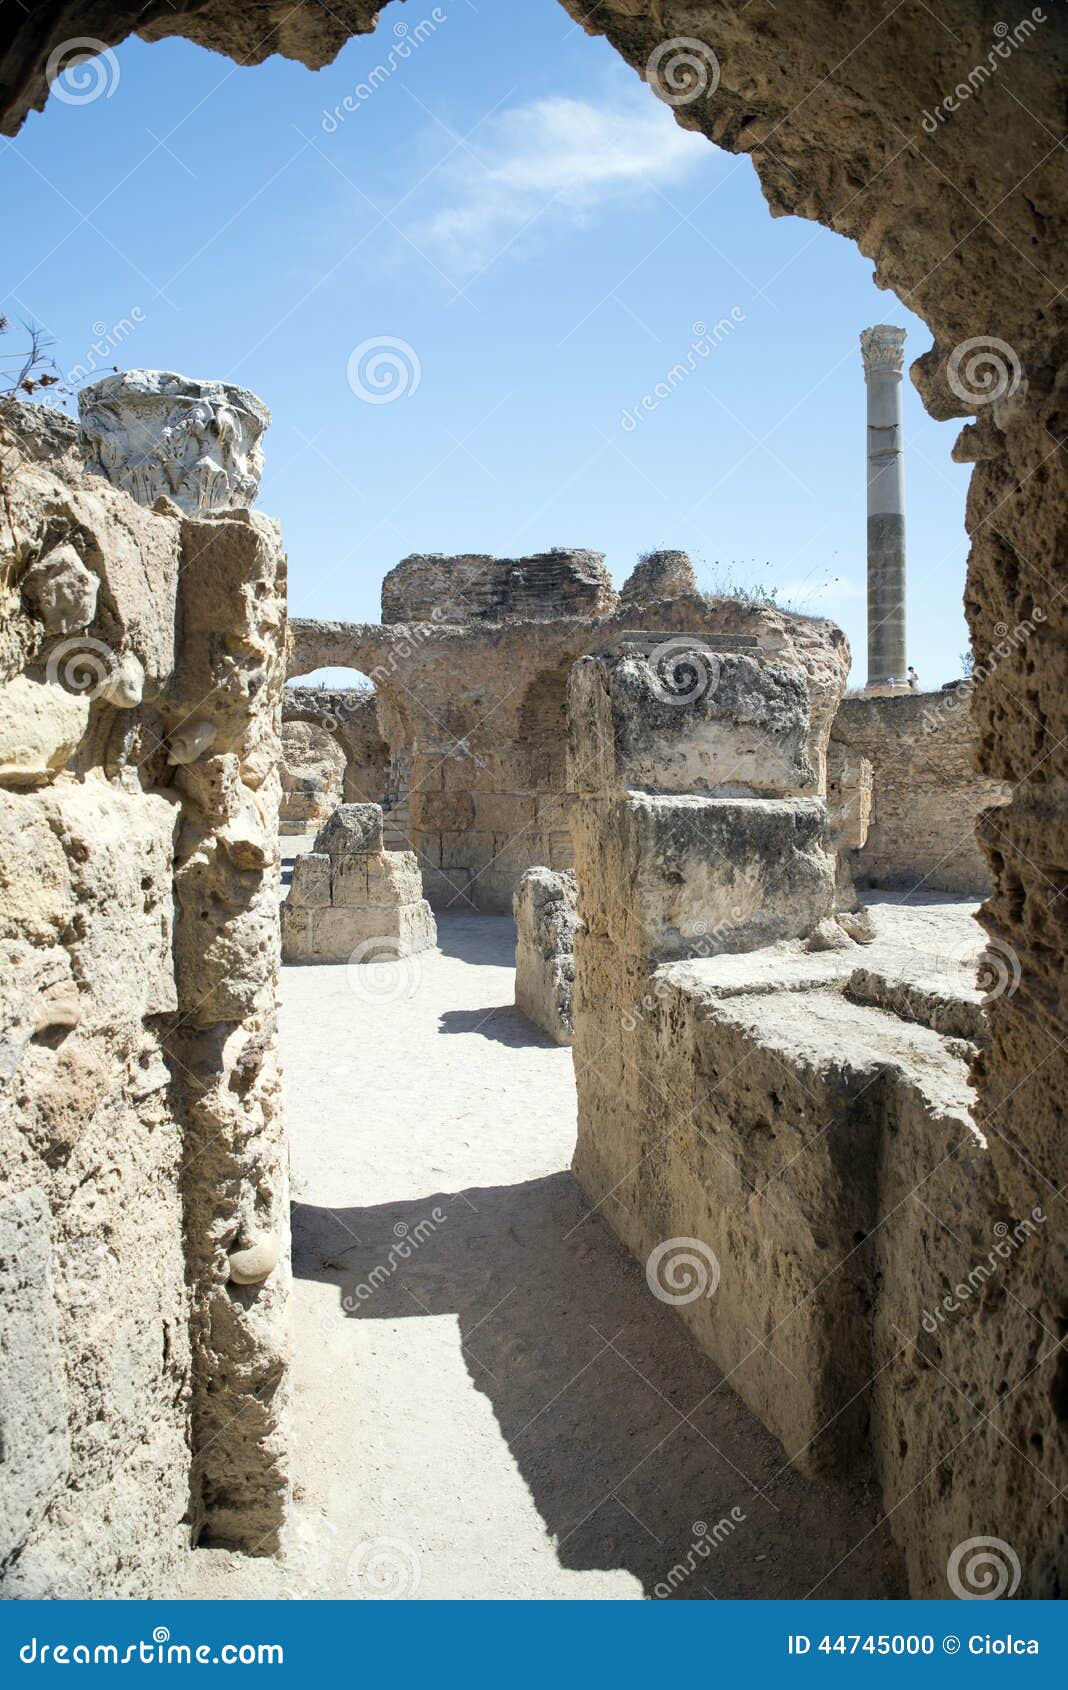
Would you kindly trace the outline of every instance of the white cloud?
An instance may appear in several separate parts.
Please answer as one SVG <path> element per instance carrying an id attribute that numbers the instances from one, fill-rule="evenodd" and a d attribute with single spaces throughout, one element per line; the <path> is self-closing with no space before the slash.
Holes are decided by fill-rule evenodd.
<path id="1" fill-rule="evenodd" d="M 646 187 L 670 185 L 686 176 L 702 158 L 710 163 L 716 155 L 705 137 L 680 129 L 665 106 L 650 98 L 602 104 L 561 96 L 534 101 L 506 112 L 470 142 L 449 182 L 449 201 L 426 223 L 423 234 L 456 247 L 482 247 L 492 240 L 502 244 L 540 214 L 564 211 L 572 222 L 582 222 L 595 208 Z"/>

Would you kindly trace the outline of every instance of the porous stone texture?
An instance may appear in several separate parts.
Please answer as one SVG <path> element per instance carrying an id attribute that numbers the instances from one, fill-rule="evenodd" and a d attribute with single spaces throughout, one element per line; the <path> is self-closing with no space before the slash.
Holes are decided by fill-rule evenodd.
<path id="1" fill-rule="evenodd" d="M 508 914 L 519 877 L 530 867 L 569 868 L 574 862 L 569 820 L 576 790 L 566 767 L 566 686 L 572 664 L 585 654 L 623 645 L 659 653 L 642 684 L 662 695 L 665 722 L 698 691 L 709 722 L 733 706 L 747 713 L 748 731 L 734 742 L 739 790 L 747 790 L 776 756 L 791 759 L 791 789 L 821 792 L 827 739 L 849 666 L 848 642 L 834 623 L 729 600 L 693 596 L 655 600 L 655 618 L 639 615 L 641 604 L 600 616 L 565 614 L 562 603 L 553 618 L 361 625 L 293 620 L 290 674 L 302 675 L 324 667 L 349 666 L 369 675 L 376 688 L 376 718 L 391 756 L 390 780 L 402 798 L 404 831 L 418 857 L 425 895 L 434 908 L 472 907 Z M 793 677 L 761 702 L 753 661 L 773 653 L 775 669 Z M 656 623 L 652 641 L 634 633 L 648 619 Z M 780 750 L 773 755 L 763 743 L 766 730 Z M 716 677 L 721 675 L 724 703 L 717 707 Z M 586 779 L 580 764 L 573 779 Z"/>
<path id="2" fill-rule="evenodd" d="M 172 372 L 133 370 L 109 376 L 78 391 L 81 443 L 87 467 L 129 492 L 137 502 L 148 505 L 162 495 L 189 513 L 202 515 L 251 506 L 256 497 L 264 461 L 260 440 L 271 419 L 265 403 L 247 389 L 225 382 L 193 380 Z"/>
<path id="3" fill-rule="evenodd" d="M 413 955 L 436 945 L 436 928 L 429 904 L 425 900 L 415 854 L 383 849 L 383 815 L 380 805 L 366 803 L 341 805 L 318 832 L 312 852 L 296 857 L 289 895 L 282 909 L 282 956 L 286 963 L 348 963 L 368 966 Z"/>
<path id="4" fill-rule="evenodd" d="M 698 589 L 692 562 L 687 553 L 682 551 L 668 550 L 648 553 L 642 556 L 620 591 L 619 600 L 621 608 L 631 608 L 644 605 L 656 600 L 695 595 Z"/>
<path id="5" fill-rule="evenodd" d="M 258 1404 L 264 1350 L 280 1355 L 286 1272 L 279 1267 L 269 1294 L 226 1287 L 226 1243 L 270 1196 L 284 1229 L 286 1204 L 273 1024 L 277 943 L 277 712 L 283 680 L 284 567 L 274 526 L 262 518 L 182 519 L 173 505 L 150 511 L 77 463 L 65 421 L 31 407 L 7 406 L 0 421 L 0 681 L 5 739 L 0 785 L 0 1310 L 4 1333 L 0 1386 L 4 1467 L 0 1576 L 5 1596 L 24 1597 L 141 1596 L 164 1589 L 197 1534 L 266 1548 L 281 1514 L 280 1391 Z"/>
<path id="6" fill-rule="evenodd" d="M 381 607 L 382 623 L 437 622 L 536 620 L 566 616 L 591 616 L 611 612 L 618 600 L 601 553 L 563 548 L 513 560 L 481 554 L 446 556 L 439 554 L 408 556 L 386 575 L 382 586 Z"/>
<path id="7" fill-rule="evenodd" d="M 574 973 L 573 950 L 577 924 L 577 887 L 574 872 L 532 868 L 521 877 L 514 896 L 514 914 L 516 927 L 515 976 L 515 1002 L 518 1009 L 559 1044 L 571 1044 L 573 1028 L 572 1003 Z"/>
<path id="8" fill-rule="evenodd" d="M 338 801 L 349 803 L 382 802 L 389 784 L 390 752 L 378 722 L 376 692 L 370 688 L 337 689 L 333 688 L 286 686 L 283 697 L 283 741 L 287 724 L 307 723 L 318 727 L 335 742 L 342 754 L 344 771 L 343 790 Z"/>
<path id="9" fill-rule="evenodd" d="M 322 824 L 343 800 L 346 765 L 345 754 L 336 740 L 324 730 L 309 722 L 283 721 L 281 733 L 282 759 L 280 770 L 281 789 L 280 826 L 281 833 L 303 833 Z"/>
<path id="10" fill-rule="evenodd" d="M 951 916 L 931 934 L 906 910 L 887 931 L 872 921 L 862 964 L 847 927 L 830 919 L 836 890 L 822 799 L 802 796 L 710 797 L 676 792 L 680 771 L 717 770 L 735 736 L 741 758 L 750 755 L 746 714 L 720 719 L 699 696 L 667 713 L 639 658 L 623 649 L 577 662 L 569 686 L 570 760 L 586 768 L 572 815 L 581 922 L 575 941 L 574 1049 L 580 1120 L 574 1170 L 592 1205 L 644 1263 L 652 1292 L 671 1304 L 800 1470 L 811 1476 L 849 1471 L 878 1485 L 916 1595 L 942 1593 L 955 1546 L 992 1530 L 1027 1549 L 1029 1594 L 1053 1594 L 1060 1578 L 1061 1526 L 1036 1492 L 1024 1425 L 1044 1412 L 1030 1374 L 1044 1344 L 1041 1327 L 1030 1334 L 1029 1368 L 1009 1392 L 999 1332 L 1017 1287 L 1033 1295 L 1052 1198 L 1037 1175 L 1024 1204 L 1007 1205 L 987 1139 L 976 1122 L 969 1069 L 988 1040 L 982 1002 L 1016 990 L 1009 959 L 980 952 L 980 934 Z M 760 698 L 780 688 L 784 742 L 802 746 L 790 672 L 746 656 L 760 671 Z M 796 785 L 795 763 L 772 741 L 756 784 L 761 791 Z M 1047 1485 L 1064 1485 L 1064 1448 L 1044 1464 Z M 1055 1401 L 1031 1450 L 1050 1448 Z M 992 1408 L 974 1415 L 975 1390 Z"/>
<path id="11" fill-rule="evenodd" d="M 842 854 L 844 875 L 860 889 L 922 886 L 980 897 L 991 890 L 991 873 L 976 836 L 977 819 L 985 812 L 1007 803 L 1012 792 L 1008 782 L 989 779 L 978 772 L 979 730 L 969 711 L 970 686 L 961 686 L 934 693 L 909 692 L 891 696 L 854 695 L 844 698 L 836 715 L 830 742 L 830 811 Z"/>

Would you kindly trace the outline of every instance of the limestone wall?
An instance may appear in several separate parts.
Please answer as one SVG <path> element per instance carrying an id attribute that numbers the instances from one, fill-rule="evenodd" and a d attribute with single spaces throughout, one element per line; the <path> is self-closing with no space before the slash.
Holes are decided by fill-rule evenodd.
<path id="1" fill-rule="evenodd" d="M 832 808 L 849 830 L 847 866 L 856 887 L 924 887 L 981 897 L 991 890 L 991 874 L 975 833 L 982 812 L 1008 802 L 1009 783 L 986 778 L 978 772 L 979 734 L 971 713 L 971 688 L 963 686 L 935 693 L 902 693 L 895 696 L 850 696 L 842 701 L 834 721 L 831 743 L 836 787 Z"/>
<path id="2" fill-rule="evenodd" d="M 1066 1576 L 1062 1528 L 1047 1500 L 1068 1481 L 1059 1396 L 1040 1375 L 1058 1341 L 1026 1312 L 1041 1296 L 1056 1202 L 1037 1173 L 1009 1188 L 976 1115 L 971 1073 L 982 1068 L 990 1030 L 985 1008 L 1017 990 L 1012 956 L 995 950 L 983 959 L 970 905 L 922 902 L 829 920 L 834 878 L 801 676 L 748 654 L 725 658 L 717 693 L 666 706 L 641 655 L 613 654 L 579 661 L 568 688 L 580 925 L 575 938 L 574 1046 L 580 1123 L 574 1168 L 592 1206 L 643 1263 L 651 1293 L 673 1307 L 730 1383 L 782 1442 L 786 1460 L 805 1472 L 872 1486 L 904 1556 L 913 1596 L 944 1596 L 957 1546 L 980 1537 L 1001 1539 L 1008 1584 L 1016 1556 L 1019 1595 L 1056 1596 Z"/>
<path id="3" fill-rule="evenodd" d="M 331 665 L 357 667 L 375 682 L 378 719 L 394 756 L 406 766 L 411 843 L 419 859 L 426 896 L 435 909 L 464 906 L 509 914 L 518 880 L 529 867 L 570 868 L 574 864 L 570 825 L 573 797 L 566 766 L 566 688 L 573 661 L 637 629 L 653 630 L 668 687 L 693 684 L 678 660 L 692 642 L 731 636 L 763 643 L 807 679 L 815 771 L 822 784 L 827 737 L 849 662 L 846 638 L 831 622 L 689 593 L 649 600 L 628 583 L 627 606 L 608 615 L 557 615 L 548 619 L 442 620 L 376 625 L 292 621 L 290 671 L 294 677 Z M 700 663 L 699 684 L 714 679 L 715 654 Z M 636 581 L 656 590 L 661 575 L 638 569 Z M 286 690 L 306 700 L 310 688 Z M 676 570 L 670 586 L 685 585 Z"/>
<path id="4" fill-rule="evenodd" d="M 345 756 L 337 742 L 327 732 L 310 722 L 283 721 L 281 733 L 282 761 L 280 768 L 281 791 L 280 828 L 282 832 L 300 834 L 320 826 L 343 800 L 346 767 Z"/>
<path id="5" fill-rule="evenodd" d="M 286 1187 L 273 1020 L 277 950 L 277 722 L 283 677 L 284 562 L 273 523 L 242 510 L 189 518 L 168 502 L 146 509 L 102 478 L 81 473 L 66 422 L 8 407 L 0 423 L 0 979 L 0 1312 L 5 1334 L 0 1370 L 4 1486 L 0 1514 L 0 1576 L 6 1596 L 134 1596 L 168 1587 L 176 1559 L 197 1537 L 273 1548 L 284 1490 L 280 1420 L 286 1269 L 240 1291 L 241 1249 L 269 1238 L 285 1251 Z"/>
<path id="6" fill-rule="evenodd" d="M 343 770 L 342 793 L 336 803 L 380 802 L 388 785 L 390 753 L 378 720 L 376 693 L 370 688 L 287 687 L 283 694 L 283 740 L 285 744 L 285 724 L 307 724 L 318 728 L 332 741 L 341 754 Z"/>

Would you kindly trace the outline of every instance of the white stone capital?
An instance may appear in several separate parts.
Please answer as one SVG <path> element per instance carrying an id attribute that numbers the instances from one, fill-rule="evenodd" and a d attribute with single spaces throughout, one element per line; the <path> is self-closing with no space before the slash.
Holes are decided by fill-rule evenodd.
<path id="1" fill-rule="evenodd" d="M 861 331 L 860 338 L 866 381 L 873 376 L 890 374 L 900 377 L 903 369 L 903 350 L 907 330 L 891 325 L 877 325 Z"/>

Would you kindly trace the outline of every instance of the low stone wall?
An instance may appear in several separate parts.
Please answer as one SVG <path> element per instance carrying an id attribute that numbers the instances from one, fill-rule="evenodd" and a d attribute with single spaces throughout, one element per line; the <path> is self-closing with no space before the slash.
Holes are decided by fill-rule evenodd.
<path id="1" fill-rule="evenodd" d="M 0 1413 L 4 1476 L 0 1520 L 0 1580 L 7 1597 L 143 1596 L 170 1587 L 178 1556 L 199 1538 L 268 1553 L 276 1544 L 285 1492 L 283 1428 L 288 1199 L 276 1048 L 278 717 L 284 674 L 285 564 L 275 523 L 241 508 L 188 517 L 167 500 L 147 508 L 80 465 L 66 420 L 8 405 L 0 416 L 0 978 L 0 1324 Z"/>
<path id="2" fill-rule="evenodd" d="M 799 671 L 807 686 L 814 733 L 811 753 L 822 784 L 827 737 L 850 661 L 846 638 L 833 623 L 695 593 L 682 553 L 647 558 L 623 589 L 626 607 L 598 612 L 595 594 L 577 615 L 571 599 L 541 600 L 538 619 L 530 615 L 522 577 L 528 565 L 530 595 L 542 591 L 536 559 L 510 560 L 514 606 L 507 615 L 459 617 L 476 580 L 498 579 L 497 559 L 430 559 L 446 613 L 442 615 L 420 570 L 411 578 L 411 560 L 394 572 L 410 590 L 405 611 L 425 613 L 425 620 L 371 625 L 293 621 L 291 675 L 337 666 L 355 667 L 371 677 L 376 689 L 378 722 L 410 796 L 404 821 L 423 876 L 425 894 L 434 908 L 471 908 L 509 914 L 518 880 L 530 867 L 573 868 L 571 814 L 574 798 L 566 770 L 566 688 L 571 667 L 578 658 L 640 630 L 655 630 L 664 691 L 717 685 L 715 655 L 688 671 L 679 654 L 705 638 L 762 642 L 782 665 Z M 458 582 L 450 587 L 450 562 L 458 567 Z M 382 612 L 400 607 L 386 594 Z M 304 699 L 311 689 L 289 688 Z"/>
<path id="3" fill-rule="evenodd" d="M 925 887 L 983 897 L 991 888 L 989 869 L 976 838 L 976 821 L 983 812 L 1008 802 L 1009 783 L 983 778 L 977 771 L 979 740 L 970 707 L 970 690 L 966 686 L 937 692 L 845 697 L 832 727 L 830 754 L 833 774 L 832 819 L 843 828 L 847 869 L 856 887 Z"/>
<path id="4" fill-rule="evenodd" d="M 989 1029 L 976 979 L 981 937 L 967 908 L 918 902 L 829 919 L 835 890 L 824 804 L 816 792 L 802 698 L 768 662 L 737 658 L 713 698 L 666 710 L 641 660 L 617 656 L 580 661 L 568 689 L 572 766 L 585 769 L 574 814 L 580 924 L 575 943 L 574 1052 L 580 1116 L 574 1170 L 592 1206 L 643 1263 L 651 1295 L 672 1306 L 800 1470 L 872 1486 L 905 1558 L 912 1595 L 944 1598 L 952 1559 L 971 1538 L 995 1539 L 995 1565 L 1019 1596 L 1054 1596 L 1064 1581 L 1063 1534 L 1048 1500 L 1068 1484 L 1068 1453 L 1059 1434 L 1063 1404 L 1037 1366 L 1058 1341 L 1029 1311 L 1041 1301 L 1054 1196 L 1041 1176 L 1008 1186 L 974 1117 L 970 1076 L 985 1061 Z M 1010 952 L 980 965 L 993 997 L 1014 992 Z M 1005 1383 L 1008 1355 L 1029 1363 Z M 677 790 L 700 772 L 702 792 Z M 743 767 L 747 797 L 732 786 Z"/>
<path id="5" fill-rule="evenodd" d="M 572 1005 L 574 972 L 573 952 L 577 918 L 577 889 L 574 873 L 567 871 L 555 872 L 541 867 L 529 869 L 519 880 L 512 907 L 516 924 L 516 957 L 515 1006 L 559 1044 L 571 1044 L 573 1029 Z"/>

